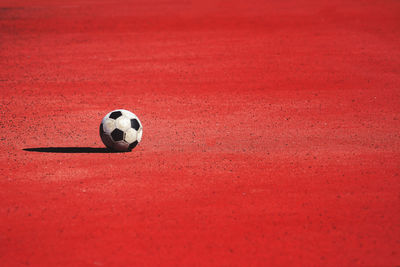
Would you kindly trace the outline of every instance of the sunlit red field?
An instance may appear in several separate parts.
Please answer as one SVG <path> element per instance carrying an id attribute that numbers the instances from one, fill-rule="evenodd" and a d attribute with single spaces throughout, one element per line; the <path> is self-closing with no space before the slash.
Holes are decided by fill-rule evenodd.
<path id="1" fill-rule="evenodd" d="M 1 92 L 0 125 L 0 266 L 384 266 L 399 266 L 400 258 L 400 1 L 376 1 L 307 0 L 295 1 L 222 1 L 104 0 L 32 1 L 0 0 L 0 88 Z M 107 153 L 99 137 L 98 128 L 104 115 L 117 108 L 132 110 L 141 120 L 144 129 L 142 142 L 130 153 Z"/>

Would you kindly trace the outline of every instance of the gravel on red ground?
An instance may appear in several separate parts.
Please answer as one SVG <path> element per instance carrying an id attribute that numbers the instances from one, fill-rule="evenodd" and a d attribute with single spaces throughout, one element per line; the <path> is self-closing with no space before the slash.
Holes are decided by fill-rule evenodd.
<path id="1" fill-rule="evenodd" d="M 400 134 L 400 1 L 344 1 L 340 0 L 256 1 L 101 0 L 35 1 L 0 0 L 0 172 L 0 261 L 2 266 L 328 266 L 395 266 L 400 264 Z M 99 122 L 107 112 L 119 108 L 131 110 L 141 119 L 144 129 L 142 142 L 131 153 L 104 153 L 98 133 Z M 40 152 L 23 150 L 43 148 Z"/>

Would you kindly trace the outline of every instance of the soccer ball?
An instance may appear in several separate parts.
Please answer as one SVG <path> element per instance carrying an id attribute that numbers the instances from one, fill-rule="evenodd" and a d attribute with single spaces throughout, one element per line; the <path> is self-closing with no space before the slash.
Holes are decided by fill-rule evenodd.
<path id="1" fill-rule="evenodd" d="M 100 136 L 104 144 L 111 150 L 124 152 L 126 151 L 130 151 L 137 146 L 140 141 L 141 141 L 143 129 L 142 125 L 139 119 L 136 115 L 129 111 L 120 109 L 109 112 L 103 119 L 100 125 Z"/>

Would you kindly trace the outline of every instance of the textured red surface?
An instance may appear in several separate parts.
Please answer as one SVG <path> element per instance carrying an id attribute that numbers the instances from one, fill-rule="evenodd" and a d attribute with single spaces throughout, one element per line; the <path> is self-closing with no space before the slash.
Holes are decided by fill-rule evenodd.
<path id="1" fill-rule="evenodd" d="M 0 16 L 1 89 L 0 146 L 0 258 L 1 266 L 147 266 L 151 265 L 226 266 L 318 265 L 323 266 L 394 266 L 400 264 L 400 185 L 399 181 L 400 151 L 400 1 L 342 1 L 338 0 L 280 1 L 159 1 L 96 0 L 82 1 L 1 1 Z M 98 135 L 98 125 L 105 114 L 116 107 L 131 110 L 142 120 L 144 131 L 142 143 L 130 154 L 24 152 L 25 148 L 52 147 L 103 147 Z"/>

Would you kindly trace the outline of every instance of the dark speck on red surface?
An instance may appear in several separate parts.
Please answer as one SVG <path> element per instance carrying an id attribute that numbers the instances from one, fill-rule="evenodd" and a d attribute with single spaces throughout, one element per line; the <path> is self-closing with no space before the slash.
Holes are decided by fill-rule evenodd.
<path id="1" fill-rule="evenodd" d="M 304 0 L 296 1 L 226 0 L 180 1 L 145 0 L 136 1 L 118 0 L 56 1 L 0 0 L 0 7 L 0 266 L 370 266 L 398 266 L 400 262 L 400 133 L 400 2 L 395 0 L 380 1 Z M 98 135 L 100 122 L 104 115 L 119 107 L 136 113 L 143 124 L 143 140 L 130 153 L 108 153 Z"/>

